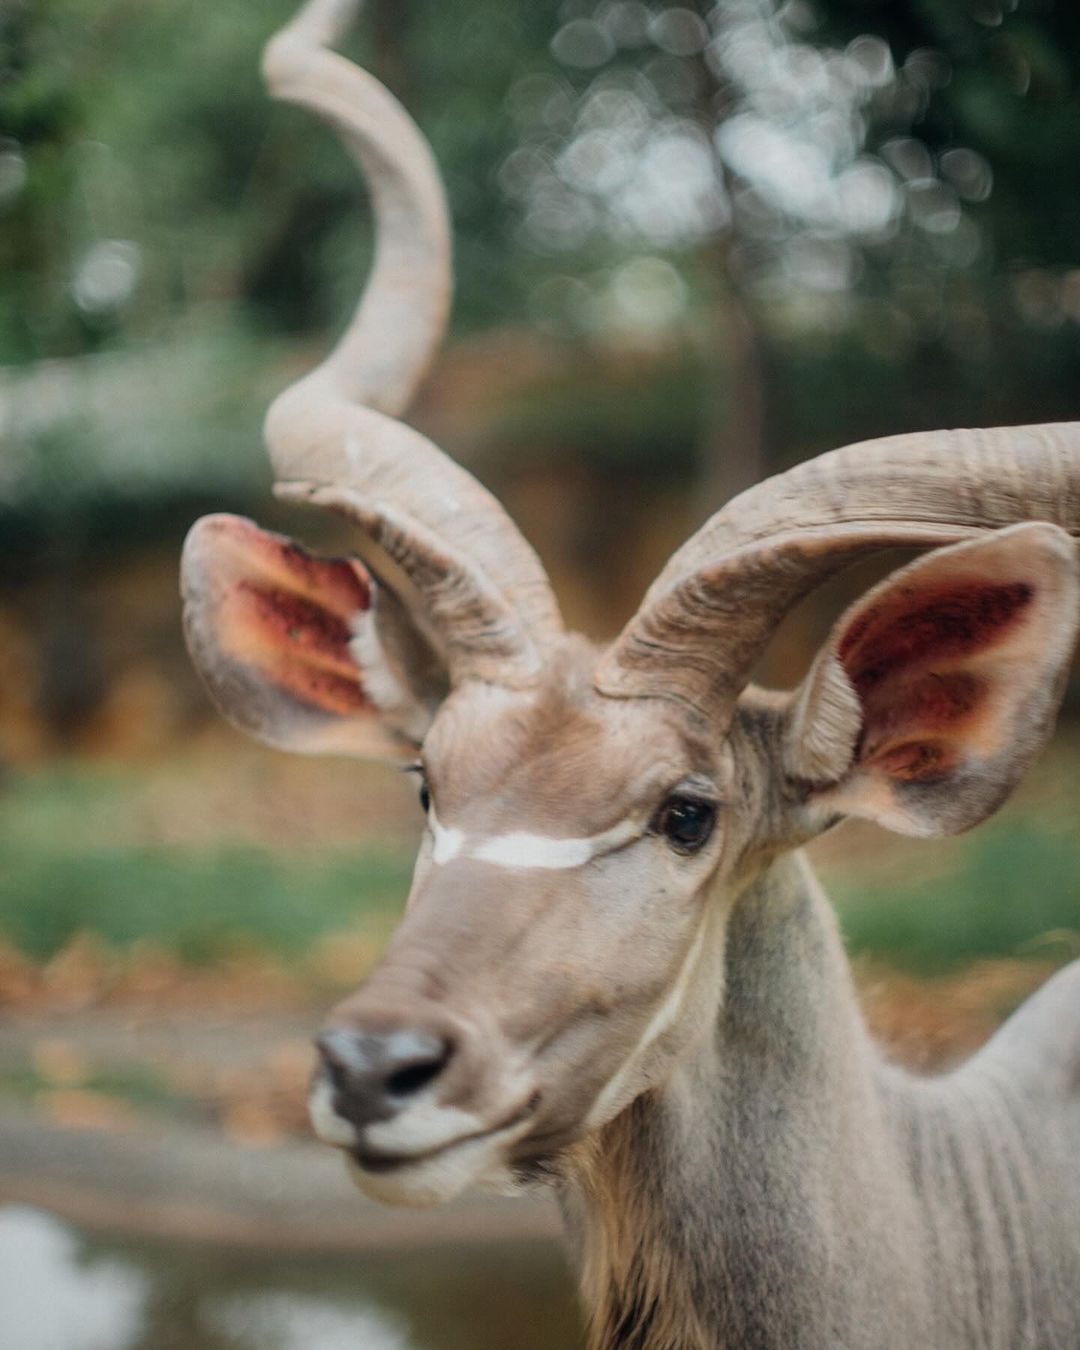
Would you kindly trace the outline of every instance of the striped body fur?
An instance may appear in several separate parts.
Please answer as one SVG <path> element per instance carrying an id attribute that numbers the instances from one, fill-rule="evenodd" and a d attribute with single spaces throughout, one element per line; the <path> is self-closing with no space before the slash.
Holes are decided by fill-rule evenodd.
<path id="1" fill-rule="evenodd" d="M 1070 1350 L 1080 1345 L 1080 961 L 1060 973 L 1020 1009 L 980 1053 L 945 1077 L 920 1079 L 886 1063 L 865 1030 L 831 909 L 802 859 L 790 856 L 770 867 L 735 903 L 727 931 L 726 995 L 719 1018 L 663 1090 L 643 1096 L 590 1143 L 561 1195 L 592 1314 L 590 1346 L 604 1350 Z"/>

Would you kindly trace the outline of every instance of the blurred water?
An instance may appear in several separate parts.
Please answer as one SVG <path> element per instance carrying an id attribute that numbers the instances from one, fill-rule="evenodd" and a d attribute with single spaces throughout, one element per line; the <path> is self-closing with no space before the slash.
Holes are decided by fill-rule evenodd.
<path id="1" fill-rule="evenodd" d="M 22 1206 L 0 1207 L 0 1345 L 6 1350 L 570 1350 L 581 1342 L 571 1284 L 560 1250 L 550 1242 L 475 1245 L 382 1255 L 267 1255 L 186 1244 L 93 1240 L 50 1214 Z"/>

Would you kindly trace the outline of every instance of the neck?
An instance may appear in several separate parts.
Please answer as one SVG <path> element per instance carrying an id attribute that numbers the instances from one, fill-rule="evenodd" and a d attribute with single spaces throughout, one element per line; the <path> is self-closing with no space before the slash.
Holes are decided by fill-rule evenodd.
<path id="1" fill-rule="evenodd" d="M 838 1310 L 830 1293 L 846 1284 L 868 1289 L 867 1260 L 880 1262 L 882 1281 L 895 1281 L 898 1239 L 888 1224 L 908 1230 L 905 1197 L 888 1178 L 901 1174 L 882 1117 L 876 1080 L 877 1059 L 864 1027 L 832 913 L 802 858 L 788 857 L 776 863 L 737 900 L 727 927 L 725 998 L 713 1032 L 678 1068 L 664 1089 L 640 1098 L 600 1133 L 577 1169 L 576 1193 L 567 1199 L 568 1218 L 579 1236 L 585 1297 L 591 1314 L 590 1350 L 723 1350 L 847 1343 L 844 1322 L 867 1310 Z M 857 1263 L 860 1281 L 844 1280 Z"/>

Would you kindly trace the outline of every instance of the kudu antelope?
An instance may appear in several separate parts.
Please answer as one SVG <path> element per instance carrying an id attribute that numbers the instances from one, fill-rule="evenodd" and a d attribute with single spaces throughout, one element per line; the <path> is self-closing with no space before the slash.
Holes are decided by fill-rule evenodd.
<path id="1" fill-rule="evenodd" d="M 349 16 L 352 0 L 312 0 L 268 45 L 264 67 L 273 92 L 332 123 L 368 174 L 379 234 L 373 272 L 356 316 L 330 357 L 275 401 L 265 428 L 281 497 L 338 512 L 355 526 L 357 557 L 326 560 L 236 517 L 210 516 L 194 526 L 182 562 L 187 632 L 192 655 L 221 710 L 245 731 L 287 750 L 387 757 L 415 771 L 428 824 L 404 918 L 378 970 L 328 1020 L 310 1106 L 318 1135 L 345 1150 L 359 1186 L 388 1203 L 439 1203 L 471 1185 L 548 1181 L 557 1189 L 581 1275 L 592 1346 L 666 1350 L 909 1350 L 1080 1346 L 1080 964 L 1056 976 L 967 1065 L 943 1078 L 918 1080 L 885 1063 L 866 1034 L 832 912 L 797 848 L 845 817 L 861 817 L 908 835 L 948 835 L 979 823 L 1001 803 L 1051 731 L 1077 629 L 1080 424 L 907 435 L 826 454 L 742 494 L 676 552 L 617 641 L 603 650 L 564 630 L 543 568 L 500 506 L 475 480 L 397 418 L 443 330 L 450 270 L 446 211 L 437 173 L 418 131 L 382 86 L 328 50 Z M 794 694 L 764 693 L 748 681 L 782 615 L 822 581 L 868 555 L 898 545 L 925 551 L 848 610 Z"/>

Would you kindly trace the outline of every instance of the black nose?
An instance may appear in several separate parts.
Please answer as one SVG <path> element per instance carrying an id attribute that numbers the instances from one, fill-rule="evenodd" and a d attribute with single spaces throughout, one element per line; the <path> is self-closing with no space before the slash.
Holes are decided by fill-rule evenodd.
<path id="1" fill-rule="evenodd" d="M 447 1037 L 419 1030 L 360 1031 L 339 1027 L 327 1029 L 319 1036 L 316 1043 L 334 1092 L 334 1110 L 358 1127 L 392 1118 L 417 1094 L 443 1072 L 452 1055 L 452 1045 Z"/>

